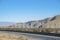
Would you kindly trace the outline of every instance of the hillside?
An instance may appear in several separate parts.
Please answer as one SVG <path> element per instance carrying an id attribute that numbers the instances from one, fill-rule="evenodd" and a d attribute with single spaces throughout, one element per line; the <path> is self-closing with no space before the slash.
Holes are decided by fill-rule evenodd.
<path id="1" fill-rule="evenodd" d="M 15 25 L 11 25 L 10 27 L 21 28 L 60 28 L 60 15 L 55 16 L 50 18 L 47 18 L 42 20 L 30 21 L 23 23 L 16 23 Z"/>
<path id="2" fill-rule="evenodd" d="M 50 18 L 48 18 L 41 20 L 30 21 L 23 23 L 17 23 L 12 25 L 6 26 L 0 26 L 0 30 L 3 31 L 17 31 L 21 32 L 19 31 L 24 32 L 40 32 L 44 33 L 42 32 L 55 33 L 60 33 L 60 15 L 55 16 Z"/>

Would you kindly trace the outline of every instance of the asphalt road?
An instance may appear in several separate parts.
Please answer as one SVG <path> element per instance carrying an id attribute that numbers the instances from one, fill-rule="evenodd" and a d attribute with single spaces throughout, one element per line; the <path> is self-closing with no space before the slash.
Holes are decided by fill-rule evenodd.
<path id="1" fill-rule="evenodd" d="M 32 34 L 27 33 L 15 32 L 4 31 L 0 31 L 0 33 L 4 33 L 12 35 L 23 36 L 25 36 L 32 40 L 60 40 L 60 37 L 50 36 L 44 35 Z"/>

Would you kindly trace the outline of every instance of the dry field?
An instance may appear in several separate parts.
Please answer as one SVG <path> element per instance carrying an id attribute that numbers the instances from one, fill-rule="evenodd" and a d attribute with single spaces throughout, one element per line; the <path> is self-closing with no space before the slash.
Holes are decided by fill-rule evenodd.
<path id="1" fill-rule="evenodd" d="M 12 35 L 4 34 L 0 34 L 0 40 L 27 40 L 29 39 L 23 36 L 18 36 Z"/>

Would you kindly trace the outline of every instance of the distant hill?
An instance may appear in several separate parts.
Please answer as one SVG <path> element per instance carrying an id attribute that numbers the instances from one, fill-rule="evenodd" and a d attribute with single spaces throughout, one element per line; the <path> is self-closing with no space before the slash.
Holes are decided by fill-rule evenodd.
<path id="1" fill-rule="evenodd" d="M 18 23 L 14 25 L 10 26 L 12 27 L 23 28 L 60 28 L 60 15 L 56 15 L 56 16 L 48 18 L 46 18 L 42 20 L 29 21 L 24 23 Z"/>
<path id="2" fill-rule="evenodd" d="M 60 28 L 60 15 L 56 15 L 56 16 L 43 19 L 44 20 L 38 20 L 30 21 L 22 23 L 18 23 L 8 22 L 0 22 L 0 26 L 7 26 L 15 28 Z"/>
<path id="3" fill-rule="evenodd" d="M 9 26 L 15 24 L 12 22 L 0 22 L 0 26 Z"/>

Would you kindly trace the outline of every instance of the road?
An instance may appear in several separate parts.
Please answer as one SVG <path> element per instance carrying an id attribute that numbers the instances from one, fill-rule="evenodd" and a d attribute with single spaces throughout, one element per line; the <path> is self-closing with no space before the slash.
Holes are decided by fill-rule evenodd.
<path id="1" fill-rule="evenodd" d="M 44 35 L 32 34 L 27 33 L 15 32 L 4 31 L 0 31 L 0 33 L 4 33 L 12 35 L 23 36 L 25 36 L 32 40 L 60 40 L 60 37 L 50 36 Z"/>

